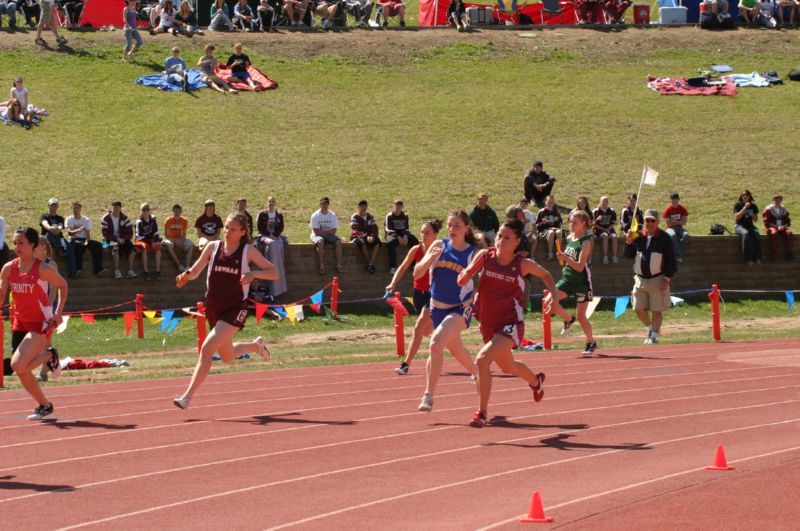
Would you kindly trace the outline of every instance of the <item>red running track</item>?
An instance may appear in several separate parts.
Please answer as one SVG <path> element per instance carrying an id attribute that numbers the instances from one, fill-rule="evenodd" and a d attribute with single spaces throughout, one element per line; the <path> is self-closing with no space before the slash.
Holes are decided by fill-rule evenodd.
<path id="1" fill-rule="evenodd" d="M 395 376 L 392 363 L 280 370 L 210 376 L 188 411 L 174 409 L 170 399 L 185 387 L 187 378 L 50 388 L 58 420 L 35 423 L 24 419 L 34 405 L 21 391 L 0 392 L 0 529 L 104 528 L 109 529 L 257 529 L 290 527 L 314 529 L 466 529 L 519 528 L 533 490 L 540 490 L 547 515 L 556 518 L 549 526 L 588 529 L 662 529 L 797 528 L 800 514 L 800 354 L 795 340 L 648 347 L 609 350 L 604 357 L 581 359 L 569 351 L 521 353 L 519 359 L 548 374 L 545 399 L 536 405 L 526 384 L 514 378 L 496 377 L 489 415 L 496 421 L 488 428 L 474 429 L 465 425 L 476 408 L 475 387 L 451 359 L 446 363 L 432 414 L 415 411 L 424 386 L 424 366 L 416 362 L 407 376 Z M 724 444 L 733 472 L 706 472 L 717 444 Z"/>

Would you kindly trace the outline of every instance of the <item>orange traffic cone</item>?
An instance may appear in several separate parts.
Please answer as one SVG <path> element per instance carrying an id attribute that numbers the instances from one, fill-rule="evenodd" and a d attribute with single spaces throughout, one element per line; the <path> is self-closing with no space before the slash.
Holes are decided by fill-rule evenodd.
<path id="1" fill-rule="evenodd" d="M 734 470 L 735 468 L 727 464 L 724 448 L 722 444 L 718 444 L 717 446 L 713 464 L 704 468 L 707 470 Z"/>
<path id="2" fill-rule="evenodd" d="M 520 522 L 529 523 L 548 523 L 554 520 L 552 517 L 545 517 L 540 494 L 538 491 L 534 491 L 532 497 L 530 504 L 528 515 L 527 517 L 520 520 Z"/>

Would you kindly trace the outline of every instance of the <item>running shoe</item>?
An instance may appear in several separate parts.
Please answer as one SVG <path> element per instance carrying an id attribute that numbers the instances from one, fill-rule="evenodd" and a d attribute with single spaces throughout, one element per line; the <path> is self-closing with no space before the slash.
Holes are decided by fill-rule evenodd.
<path id="1" fill-rule="evenodd" d="M 400 366 L 394 370 L 399 375 L 403 375 L 407 374 L 409 370 L 409 366 L 406 362 L 402 362 Z"/>
<path id="2" fill-rule="evenodd" d="M 129 270 L 127 274 L 127 278 L 132 279 L 130 278 L 135 278 L 138 276 L 133 270 Z"/>
<path id="3" fill-rule="evenodd" d="M 656 333 L 652 331 L 649 331 L 648 334 L 647 338 L 644 340 L 644 344 L 647 345 L 654 344 L 658 344 L 659 334 Z"/>
<path id="4" fill-rule="evenodd" d="M 569 333 L 571 326 L 575 323 L 576 319 L 577 318 L 573 315 L 569 321 L 564 320 L 563 324 L 563 328 L 560 334 L 562 336 L 567 336 Z"/>
<path id="5" fill-rule="evenodd" d="M 51 358 L 46 363 L 47 368 L 51 371 L 53 380 L 57 380 L 60 376 L 61 372 L 60 362 L 57 349 L 54 347 L 50 347 L 46 350 L 51 353 Z"/>
<path id="6" fill-rule="evenodd" d="M 123 277 L 123 276 L 120 270 L 116 269 L 114 272 L 114 278 L 117 279 L 122 279 Z"/>
<path id="7" fill-rule="evenodd" d="M 426 393 L 424 393 L 418 408 L 419 411 L 429 412 L 432 411 L 433 403 L 433 395 Z"/>
<path id="8" fill-rule="evenodd" d="M 542 372 L 536 372 L 537 386 L 530 385 L 533 392 L 534 401 L 539 402 L 543 399 L 544 393 L 543 385 L 545 380 L 546 375 Z"/>
<path id="9" fill-rule="evenodd" d="M 488 422 L 486 418 L 486 413 L 479 410 L 474 415 L 470 421 L 468 426 L 476 428 L 481 428 L 488 425 Z"/>
<path id="10" fill-rule="evenodd" d="M 587 343 L 585 348 L 581 355 L 584 357 L 591 357 L 593 356 L 597 346 L 595 342 L 590 342 L 588 343 Z"/>
<path id="11" fill-rule="evenodd" d="M 255 341 L 259 348 L 258 353 L 264 362 L 269 362 L 271 357 L 270 352 L 262 336 L 258 336 Z"/>
<path id="12" fill-rule="evenodd" d="M 177 407 L 181 409 L 188 409 L 189 405 L 189 398 L 187 397 L 177 397 L 173 400 L 173 404 Z"/>
<path id="13" fill-rule="evenodd" d="M 33 414 L 27 417 L 28 420 L 39 420 L 53 413 L 54 409 L 53 404 L 49 402 L 47 406 L 39 406 L 34 410 Z"/>

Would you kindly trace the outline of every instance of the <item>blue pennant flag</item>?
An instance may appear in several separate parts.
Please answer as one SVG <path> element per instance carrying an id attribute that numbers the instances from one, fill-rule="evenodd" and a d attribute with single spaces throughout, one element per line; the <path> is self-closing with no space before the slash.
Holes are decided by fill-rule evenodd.
<path id="1" fill-rule="evenodd" d="M 182 319 L 183 318 L 175 318 L 170 321 L 170 322 L 169 326 L 166 331 L 166 335 L 168 335 L 178 326 Z"/>
<path id="2" fill-rule="evenodd" d="M 323 297 L 323 291 L 321 290 L 316 293 L 310 297 L 310 302 L 313 304 L 321 304 Z"/>
<path id="3" fill-rule="evenodd" d="M 288 314 L 284 307 L 285 306 L 270 306 L 270 310 L 271 310 L 279 315 L 281 319 L 287 318 Z"/>
<path id="4" fill-rule="evenodd" d="M 174 310 L 162 310 L 161 313 L 162 320 L 161 323 L 161 331 L 162 333 L 166 330 L 170 323 L 174 314 Z"/>
<path id="5" fill-rule="evenodd" d="M 614 315 L 615 319 L 618 318 L 624 314 L 630 302 L 630 296 L 617 296 L 615 303 Z"/>
<path id="6" fill-rule="evenodd" d="M 795 300 L 794 292 L 792 291 L 786 291 L 785 294 L 787 300 L 788 306 L 790 312 L 793 308 Z"/>

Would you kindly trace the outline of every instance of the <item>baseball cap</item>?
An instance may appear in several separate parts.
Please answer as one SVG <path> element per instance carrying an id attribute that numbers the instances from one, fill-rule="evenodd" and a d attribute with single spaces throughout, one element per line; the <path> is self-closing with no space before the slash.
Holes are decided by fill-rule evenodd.
<path id="1" fill-rule="evenodd" d="M 543 162 L 539 160 L 538 160 L 534 162 L 534 167 L 539 166 L 543 166 Z"/>
<path id="2" fill-rule="evenodd" d="M 117 200 L 111 203 L 112 206 L 117 206 L 121 207 L 122 206 L 122 202 Z"/>
<path id="3" fill-rule="evenodd" d="M 48 206 L 53 205 L 58 205 L 59 203 L 59 202 L 58 198 L 54 197 L 51 197 L 48 202 Z"/>
<path id="4" fill-rule="evenodd" d="M 204 202 L 204 206 L 210 206 L 215 205 L 215 204 L 214 200 L 210 199 L 209 199 Z"/>
<path id="5" fill-rule="evenodd" d="M 644 214 L 644 219 L 651 219 L 658 220 L 659 218 L 658 211 L 654 209 L 647 209 Z"/>
<path id="6" fill-rule="evenodd" d="M 670 197 L 670 199 L 674 200 L 675 199 L 680 199 L 680 197 L 678 193 L 672 193 Z"/>

